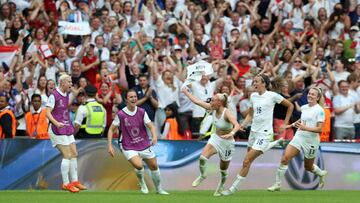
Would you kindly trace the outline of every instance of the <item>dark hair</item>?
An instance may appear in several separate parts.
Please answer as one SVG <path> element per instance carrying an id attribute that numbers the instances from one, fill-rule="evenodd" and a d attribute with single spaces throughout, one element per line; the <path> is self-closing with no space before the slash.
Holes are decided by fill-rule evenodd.
<path id="1" fill-rule="evenodd" d="M 131 92 L 135 92 L 136 93 L 136 90 L 134 89 L 128 89 L 127 91 L 126 89 L 124 96 L 125 96 L 125 100 L 126 100 L 129 93 Z M 136 95 L 137 95 L 138 94 L 136 94 Z"/>
<path id="2" fill-rule="evenodd" d="M 339 88 L 340 86 L 340 84 L 344 82 L 349 83 L 345 80 L 340 80 L 337 84 Z"/>
<path id="3" fill-rule="evenodd" d="M 148 75 L 144 74 L 145 73 L 140 73 L 138 77 L 138 78 L 142 77 L 146 77 L 144 78 L 148 79 Z"/>
<path id="4" fill-rule="evenodd" d="M 268 91 L 270 88 L 271 83 L 269 77 L 267 75 L 263 74 L 258 74 L 257 76 L 261 78 L 263 82 L 264 84 L 265 82 L 265 87 Z"/>
<path id="5" fill-rule="evenodd" d="M 55 86 L 56 85 L 55 81 L 52 79 L 48 79 L 46 85 L 45 92 L 47 96 L 50 96 L 50 93 L 48 91 L 48 86 L 49 82 L 54 82 Z"/>
<path id="6" fill-rule="evenodd" d="M 170 104 L 165 107 L 165 109 L 169 109 L 173 112 L 171 116 L 168 118 L 175 118 L 178 124 L 180 124 L 180 119 L 178 113 L 178 108 L 179 108 L 176 102 L 174 102 Z M 165 125 L 166 121 L 161 127 L 161 132 L 163 132 L 165 127 Z M 178 133 L 182 134 L 180 132 L 180 128 L 178 128 Z"/>
<path id="7" fill-rule="evenodd" d="M 36 98 L 40 98 L 41 101 L 41 95 L 37 94 L 33 94 L 31 97 L 31 101 L 32 101 Z"/>

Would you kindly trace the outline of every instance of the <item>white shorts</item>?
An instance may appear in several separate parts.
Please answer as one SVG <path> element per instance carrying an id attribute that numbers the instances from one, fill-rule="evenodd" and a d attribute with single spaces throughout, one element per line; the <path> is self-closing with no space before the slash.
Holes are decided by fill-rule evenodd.
<path id="1" fill-rule="evenodd" d="M 289 144 L 290 145 L 291 145 L 298 149 L 299 151 L 303 151 L 304 155 L 304 157 L 308 159 L 312 159 L 315 158 L 319 147 L 320 141 L 320 140 L 319 136 L 310 138 L 299 135 L 295 135 L 294 137 Z"/>
<path id="2" fill-rule="evenodd" d="M 75 143 L 75 140 L 73 135 L 68 136 L 66 135 L 59 136 L 52 133 L 49 133 L 51 142 L 52 142 L 52 146 L 55 147 L 57 146 L 55 145 L 70 145 L 71 143 Z"/>
<path id="3" fill-rule="evenodd" d="M 150 147 L 146 149 L 141 151 L 131 150 L 125 150 L 121 147 L 122 152 L 126 158 L 128 160 L 129 160 L 135 156 L 138 156 L 142 158 L 143 159 L 151 159 L 155 157 L 155 155 L 154 150 Z"/>
<path id="4" fill-rule="evenodd" d="M 255 150 L 262 151 L 263 153 L 268 150 L 268 146 L 272 139 L 270 134 L 263 133 L 251 131 L 248 140 L 248 147 L 249 147 Z"/>
<path id="5" fill-rule="evenodd" d="M 73 135 L 63 135 L 59 136 L 54 134 L 51 128 L 51 126 L 50 125 L 48 131 L 50 139 L 52 143 L 52 146 L 55 147 L 57 146 L 55 145 L 70 145 L 71 143 L 75 143 L 75 140 Z"/>
<path id="6" fill-rule="evenodd" d="M 216 150 L 218 152 L 219 156 L 222 161 L 230 161 L 235 150 L 235 140 L 227 140 L 220 137 L 216 134 L 214 132 L 214 135 L 213 133 L 208 141 L 208 144 L 212 145 Z"/>

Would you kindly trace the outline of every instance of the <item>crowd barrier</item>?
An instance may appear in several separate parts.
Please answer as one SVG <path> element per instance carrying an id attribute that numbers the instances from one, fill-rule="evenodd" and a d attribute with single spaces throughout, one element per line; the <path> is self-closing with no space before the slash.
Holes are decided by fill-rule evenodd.
<path id="1" fill-rule="evenodd" d="M 50 140 L 9 139 L 0 141 L 0 190 L 53 189 L 59 189 L 61 184 L 60 163 L 62 158 L 56 149 L 51 146 Z M 132 168 L 121 153 L 114 139 L 113 143 L 117 154 L 114 158 L 109 156 L 107 149 L 107 141 L 103 139 L 89 139 L 87 140 L 77 140 L 79 179 L 91 190 L 133 190 L 138 189 L 136 176 Z M 163 187 L 169 190 L 192 190 L 191 183 L 199 175 L 198 164 L 198 158 L 206 142 L 196 141 L 172 141 L 160 140 L 154 148 L 161 171 Z M 316 161 L 320 168 L 325 168 L 328 172 L 327 181 L 324 189 L 360 189 L 360 143 L 322 143 Z M 254 162 L 247 179 L 240 189 L 264 189 L 274 183 L 276 170 L 279 164 L 283 149 L 275 148 L 268 151 Z M 305 172 L 302 154 L 291 161 L 283 183 L 283 189 L 298 189 L 309 190 L 318 188 L 318 178 L 311 173 Z M 196 189 L 203 190 L 212 190 L 216 188 L 220 177 L 219 166 L 219 159 L 217 154 L 210 159 L 208 166 L 208 178 Z M 229 186 L 242 165 L 242 161 L 246 152 L 246 142 L 237 142 L 235 152 L 229 168 L 229 178 L 226 185 Z M 152 190 L 154 188 L 148 172 L 145 180 Z"/>

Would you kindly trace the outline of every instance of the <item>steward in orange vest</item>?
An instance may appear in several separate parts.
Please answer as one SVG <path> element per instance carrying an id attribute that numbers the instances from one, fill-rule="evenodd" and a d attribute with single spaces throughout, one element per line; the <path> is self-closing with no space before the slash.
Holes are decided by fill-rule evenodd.
<path id="1" fill-rule="evenodd" d="M 15 136 L 17 124 L 14 113 L 11 111 L 8 105 L 9 99 L 6 95 L 0 95 L 0 139 L 9 138 L 14 138 Z"/>
<path id="2" fill-rule="evenodd" d="M 46 110 L 41 108 L 41 96 L 38 94 L 33 94 L 31 98 L 31 101 L 33 109 L 25 114 L 26 130 L 27 135 L 32 138 L 41 139 L 49 139 L 48 128 L 48 121 L 46 117 Z"/>
<path id="3" fill-rule="evenodd" d="M 179 128 L 177 118 L 177 106 L 174 105 L 176 104 L 169 104 L 169 105 L 165 107 L 166 120 L 163 129 L 163 134 L 162 136 L 169 140 L 182 140 L 183 138 L 181 134 L 179 132 Z"/>

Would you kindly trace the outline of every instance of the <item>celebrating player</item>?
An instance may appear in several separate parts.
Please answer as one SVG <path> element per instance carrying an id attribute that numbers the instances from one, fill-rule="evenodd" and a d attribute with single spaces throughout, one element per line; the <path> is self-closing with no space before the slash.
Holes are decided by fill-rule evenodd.
<path id="1" fill-rule="evenodd" d="M 227 190 L 222 192 L 223 195 L 230 195 L 237 191 L 239 184 L 245 180 L 248 173 L 251 165 L 254 160 L 266 151 L 274 146 L 280 142 L 280 140 L 272 142 L 271 141 L 273 137 L 273 111 L 275 103 L 279 103 L 287 107 L 286 117 L 283 124 L 280 129 L 284 130 L 289 121 L 291 115 L 293 110 L 293 106 L 291 102 L 285 99 L 279 94 L 271 91 L 267 91 L 270 86 L 270 79 L 265 75 L 261 74 L 254 77 L 253 86 L 255 91 L 250 97 L 250 102 L 251 104 L 250 111 L 241 125 L 241 128 L 244 128 L 252 120 L 251 130 L 248 141 L 248 150 L 244 159 L 242 168 L 236 178 L 231 187 Z"/>
<path id="2" fill-rule="evenodd" d="M 309 91 L 307 96 L 308 104 L 301 106 L 301 118 L 297 121 L 290 125 L 286 126 L 288 128 L 294 127 L 298 128 L 298 129 L 294 137 L 286 148 L 284 153 L 281 159 L 281 163 L 276 173 L 276 183 L 272 186 L 268 188 L 268 191 L 280 191 L 281 185 L 281 181 L 288 167 L 289 161 L 294 157 L 299 154 L 300 150 L 303 150 L 304 154 L 304 159 L 305 169 L 315 174 L 320 177 L 319 187 L 322 188 L 324 185 L 325 177 L 328 171 L 321 170 L 318 166 L 314 164 L 314 160 L 316 156 L 317 151 L 319 147 L 320 139 L 319 135 L 322 131 L 325 118 L 325 114 L 322 107 L 324 100 L 321 89 L 317 88 L 311 88 Z"/>
<path id="3" fill-rule="evenodd" d="M 162 189 L 160 182 L 160 171 L 159 171 L 155 154 L 151 146 L 155 145 L 157 142 L 156 130 L 144 109 L 136 106 L 137 98 L 136 90 L 129 89 L 125 94 L 126 100 L 126 107 L 119 111 L 112 124 L 110 127 L 108 134 L 108 151 L 112 157 L 116 154 L 112 146 L 112 140 L 114 131 L 119 128 L 121 139 L 121 146 L 122 152 L 126 158 L 134 168 L 141 188 L 141 192 L 145 194 L 149 192 L 144 179 L 144 172 L 143 159 L 151 171 L 151 175 L 158 194 L 164 195 L 168 195 L 169 193 Z M 147 126 L 150 130 L 152 135 L 152 142 L 150 143 L 146 129 Z"/>
<path id="4" fill-rule="evenodd" d="M 50 95 L 47 105 L 46 114 L 47 117 L 51 123 L 49 129 L 49 133 L 52 144 L 55 147 L 59 150 L 63 157 L 61 164 L 61 172 L 63 183 L 62 189 L 67 190 L 71 192 L 79 192 L 79 190 L 83 190 L 88 189 L 78 181 L 77 166 L 77 153 L 74 136 L 73 137 L 74 129 L 70 119 L 69 108 L 69 93 L 71 89 L 72 85 L 72 81 L 70 76 L 64 74 L 59 77 L 59 82 L 60 86 L 53 91 L 52 95 Z M 72 182 L 69 181 L 69 174 L 71 179 Z"/>
<path id="5" fill-rule="evenodd" d="M 224 187 L 225 182 L 228 176 L 227 170 L 235 148 L 234 143 L 235 142 L 234 137 L 235 133 L 239 130 L 239 125 L 232 113 L 226 108 L 227 104 L 227 94 L 219 94 L 219 93 L 212 97 L 211 102 L 207 103 L 194 96 L 184 87 L 182 91 L 192 102 L 208 110 L 213 111 L 213 123 L 216 128 L 216 132 L 212 134 L 208 142 L 204 148 L 202 152 L 199 160 L 200 176 L 198 176 L 192 184 L 193 187 L 197 187 L 206 177 L 206 167 L 208 159 L 214 154 L 219 153 L 220 161 L 220 170 L 221 176 L 220 181 L 215 191 L 214 196 L 220 196 L 222 191 Z"/>

